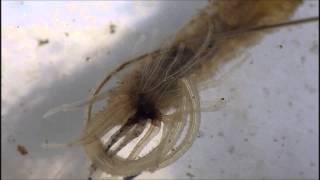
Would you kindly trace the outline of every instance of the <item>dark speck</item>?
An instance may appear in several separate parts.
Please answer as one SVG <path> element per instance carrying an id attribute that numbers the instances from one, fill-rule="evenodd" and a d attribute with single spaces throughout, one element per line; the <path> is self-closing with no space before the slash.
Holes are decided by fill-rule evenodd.
<path id="1" fill-rule="evenodd" d="M 11 135 L 10 136 L 9 135 L 7 139 L 9 143 L 15 143 L 16 142 L 15 138 Z"/>
<path id="2" fill-rule="evenodd" d="M 63 34 L 67 37 L 70 35 L 68 34 L 70 33 L 66 32 Z"/>
<path id="3" fill-rule="evenodd" d="M 280 43 L 279 48 L 282 49 L 283 47 L 282 43 L 281 45 Z"/>
<path id="4" fill-rule="evenodd" d="M 245 138 L 244 141 L 247 142 L 248 142 L 248 138 Z"/>
<path id="5" fill-rule="evenodd" d="M 235 147 L 234 146 L 230 146 L 228 149 L 228 152 L 231 154 L 233 154 L 235 150 Z"/>
<path id="6" fill-rule="evenodd" d="M 282 143 L 281 146 L 284 147 L 285 145 L 286 144 Z"/>
<path id="7" fill-rule="evenodd" d="M 188 165 L 188 168 L 192 168 L 192 166 L 190 165 Z"/>
<path id="8" fill-rule="evenodd" d="M 109 29 L 111 34 L 114 34 L 116 31 L 116 25 L 112 24 L 110 24 Z"/>
<path id="9" fill-rule="evenodd" d="M 225 100 L 225 98 L 221 98 L 221 100 Z"/>
<path id="10" fill-rule="evenodd" d="M 293 104 L 290 100 L 288 103 L 289 108 L 290 107 L 294 106 L 293 105 Z"/>
<path id="11" fill-rule="evenodd" d="M 313 167 L 315 166 L 315 163 L 314 162 L 310 162 L 310 166 Z"/>
<path id="12" fill-rule="evenodd" d="M 306 59 L 303 55 L 300 59 L 301 63 L 304 64 L 306 60 Z"/>
<path id="13" fill-rule="evenodd" d="M 187 171 L 186 175 L 191 178 L 195 177 L 192 173 L 188 172 Z"/>
<path id="14" fill-rule="evenodd" d="M 274 137 L 273 142 L 277 142 L 279 141 L 275 138 Z"/>
<path id="15" fill-rule="evenodd" d="M 28 152 L 25 146 L 22 145 L 18 145 L 17 147 L 17 151 L 23 156 L 27 155 L 28 153 Z"/>
<path id="16" fill-rule="evenodd" d="M 48 44 L 49 43 L 49 39 L 39 39 L 38 42 L 38 46 L 42 46 Z"/>
<path id="17" fill-rule="evenodd" d="M 220 131 L 219 133 L 218 131 L 218 136 L 223 137 L 224 137 L 224 133 Z"/>
<path id="18" fill-rule="evenodd" d="M 91 58 L 90 57 L 86 57 L 86 60 L 87 62 L 90 61 Z"/>

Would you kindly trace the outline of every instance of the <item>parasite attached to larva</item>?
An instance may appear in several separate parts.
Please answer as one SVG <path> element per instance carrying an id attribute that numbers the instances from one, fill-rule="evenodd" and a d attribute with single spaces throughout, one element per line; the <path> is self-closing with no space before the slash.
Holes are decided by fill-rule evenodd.
<path id="1" fill-rule="evenodd" d="M 210 1 L 207 7 L 201 10 L 199 14 L 181 29 L 173 40 L 157 50 L 124 63 L 105 78 L 92 93 L 87 100 L 63 106 L 50 110 L 45 116 L 61 111 L 66 111 L 85 106 L 87 114 L 83 136 L 77 140 L 64 145 L 66 146 L 83 145 L 94 169 L 98 169 L 114 176 L 133 176 L 145 171 L 154 171 L 169 165 L 183 155 L 191 146 L 199 130 L 200 112 L 205 109 L 200 106 L 197 87 L 212 75 L 214 70 L 240 52 L 242 48 L 252 45 L 260 40 L 266 31 L 260 31 L 272 28 L 315 21 L 319 18 L 308 18 L 301 20 L 288 20 L 300 4 L 301 0 L 281 0 L 277 1 L 255 0 L 233 0 L 231 1 Z M 115 76 L 120 72 L 124 71 L 128 67 L 132 67 L 131 72 L 126 72 L 122 80 L 123 83 L 119 84 L 109 92 L 101 92 L 103 87 Z M 96 102 L 107 99 L 107 103 L 103 110 L 95 112 L 93 106 Z M 160 142 L 146 153 L 142 153 L 148 146 L 153 139 L 160 135 Z M 140 139 L 132 147 L 124 157 L 118 153 L 125 148 L 135 139 Z M 116 131 L 105 141 L 104 135 Z"/>

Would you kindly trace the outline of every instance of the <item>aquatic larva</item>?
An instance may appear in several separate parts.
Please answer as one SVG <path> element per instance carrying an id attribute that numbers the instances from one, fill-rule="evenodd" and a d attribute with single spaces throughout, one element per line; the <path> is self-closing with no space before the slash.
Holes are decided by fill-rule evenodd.
<path id="1" fill-rule="evenodd" d="M 283 0 L 279 1 L 251 0 L 244 1 L 240 0 L 230 1 L 210 1 L 207 7 L 202 10 L 196 17 L 182 28 L 170 42 L 165 44 L 158 50 L 141 56 L 123 64 L 107 76 L 90 95 L 87 100 L 59 107 L 50 111 L 47 115 L 60 111 L 65 111 L 86 105 L 86 120 L 83 135 L 80 139 L 66 144 L 66 146 L 83 145 L 94 167 L 114 176 L 133 176 L 143 171 L 154 171 L 172 163 L 184 154 L 191 146 L 198 132 L 199 128 L 201 107 L 197 87 L 209 77 L 216 68 L 241 52 L 243 48 L 258 42 L 264 34 L 261 30 L 318 20 L 318 18 L 311 18 L 298 21 L 287 21 L 300 4 L 301 0 Z M 120 84 L 116 85 L 111 91 L 101 92 L 103 87 L 115 76 L 120 72 L 125 71 L 129 66 L 133 69 L 125 74 Z M 125 157 L 119 155 L 119 152 L 135 139 L 140 139 Z M 160 142 L 145 154 L 141 153 L 155 137 L 160 135 Z M 107 105 L 100 111 L 94 113 L 93 106 L 96 102 L 107 99 Z M 116 131 L 104 142 L 104 135 Z"/>

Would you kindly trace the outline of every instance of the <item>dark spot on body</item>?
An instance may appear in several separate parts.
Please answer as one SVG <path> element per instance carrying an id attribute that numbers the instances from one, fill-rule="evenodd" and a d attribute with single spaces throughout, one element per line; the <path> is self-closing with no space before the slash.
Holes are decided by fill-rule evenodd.
<path id="1" fill-rule="evenodd" d="M 225 98 L 221 98 L 222 101 L 226 99 Z"/>
<path id="2" fill-rule="evenodd" d="M 138 99 L 135 106 L 137 107 L 137 110 L 136 115 L 138 118 L 147 120 L 148 119 L 154 119 L 158 118 L 159 114 L 159 112 L 156 107 L 153 101 L 148 98 L 147 95 L 143 94 L 139 94 Z"/>
<path id="3" fill-rule="evenodd" d="M 28 152 L 25 146 L 21 145 L 18 145 L 17 147 L 17 151 L 21 154 L 20 155 L 24 156 L 28 154 Z"/>
<path id="4" fill-rule="evenodd" d="M 279 48 L 282 49 L 283 47 L 282 43 L 281 45 L 280 43 Z"/>
<path id="5" fill-rule="evenodd" d="M 38 45 L 39 47 L 45 45 L 49 43 L 49 39 L 39 39 L 38 41 Z"/>
<path id="6" fill-rule="evenodd" d="M 89 62 L 91 58 L 92 57 L 86 57 L 86 61 Z"/>

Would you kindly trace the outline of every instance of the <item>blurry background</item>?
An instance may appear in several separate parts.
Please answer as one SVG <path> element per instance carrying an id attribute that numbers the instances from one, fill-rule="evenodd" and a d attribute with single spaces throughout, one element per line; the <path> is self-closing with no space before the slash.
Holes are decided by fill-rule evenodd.
<path id="1" fill-rule="evenodd" d="M 157 48 L 202 8 L 208 1 L 151 1 L 123 1 L 92 2 L 78 1 L 41 2 L 33 1 L 2 1 L 2 63 L 1 76 L 2 80 L 1 109 L 2 143 L 2 179 L 87 178 L 89 163 L 82 148 L 43 149 L 40 145 L 44 143 L 63 143 L 78 137 L 81 133 L 83 121 L 83 112 L 79 111 L 55 114 L 47 119 L 41 118 L 49 108 L 86 98 L 89 91 L 111 70 L 127 60 Z M 319 107 L 318 103 L 319 91 L 318 87 L 319 63 L 318 23 L 313 23 L 280 29 L 268 36 L 260 43 L 246 52 L 241 58 L 247 58 L 246 62 L 225 78 L 219 86 L 201 92 L 201 98 L 216 100 L 222 97 L 228 100 L 226 106 L 215 112 L 203 113 L 200 132 L 192 148 L 180 159 L 172 165 L 152 174 L 144 173 L 138 178 L 205 178 L 210 179 L 271 178 L 316 178 L 318 174 Z M 319 1 L 308 0 L 300 7 L 293 18 L 319 16 L 318 6 Z"/>

